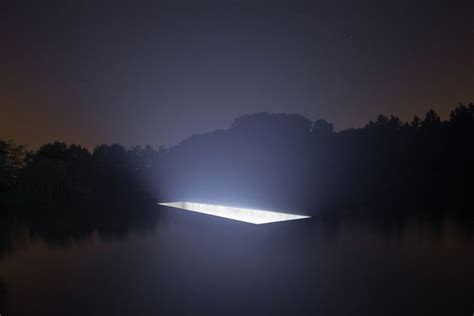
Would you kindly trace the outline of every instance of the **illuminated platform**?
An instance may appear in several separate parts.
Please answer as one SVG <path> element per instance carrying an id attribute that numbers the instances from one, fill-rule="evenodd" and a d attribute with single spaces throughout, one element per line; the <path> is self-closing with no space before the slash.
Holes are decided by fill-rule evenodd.
<path id="1" fill-rule="evenodd" d="M 164 206 L 182 209 L 186 210 L 229 219 L 239 221 L 255 224 L 262 224 L 301 219 L 310 218 L 310 216 L 306 216 L 293 214 L 251 209 L 233 207 L 187 202 L 173 202 L 169 203 L 157 203 Z"/>

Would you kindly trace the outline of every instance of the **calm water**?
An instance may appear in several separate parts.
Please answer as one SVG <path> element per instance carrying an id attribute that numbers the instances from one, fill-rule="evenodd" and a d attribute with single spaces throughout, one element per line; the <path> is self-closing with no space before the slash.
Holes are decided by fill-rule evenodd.
<path id="1" fill-rule="evenodd" d="M 434 222 L 410 221 L 391 223 L 360 221 L 330 222 L 313 219 L 257 226 L 178 210 L 155 207 L 159 217 L 144 226 L 115 228 L 109 231 L 103 227 L 98 230 L 71 235 L 56 228 L 51 232 L 22 225 L 3 231 L 2 252 L 0 256 L 0 275 L 1 315 L 223 315 L 306 315 L 472 315 L 474 311 L 474 237 L 468 225 L 446 220 Z"/>

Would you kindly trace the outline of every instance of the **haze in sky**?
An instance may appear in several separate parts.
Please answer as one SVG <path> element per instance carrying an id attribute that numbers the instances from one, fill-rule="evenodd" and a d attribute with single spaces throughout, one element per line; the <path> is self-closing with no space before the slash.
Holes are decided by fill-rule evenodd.
<path id="1" fill-rule="evenodd" d="M 35 1 L 30 5 L 3 4 L 0 13 L 0 36 L 2 43 L 0 54 L 0 135 L 34 147 L 53 140 L 84 144 L 89 147 L 102 143 L 119 142 L 126 145 L 172 145 L 191 135 L 229 126 L 234 118 L 242 114 L 265 111 L 302 114 L 311 119 L 327 118 L 338 129 L 361 126 L 381 113 L 398 115 L 406 121 L 432 107 L 445 119 L 451 109 L 460 102 L 474 101 L 474 6 L 472 1 L 462 1 L 447 7 L 440 1 L 349 1 L 345 2 L 291 1 L 166 1 L 139 2 L 101 1 L 61 2 Z"/>

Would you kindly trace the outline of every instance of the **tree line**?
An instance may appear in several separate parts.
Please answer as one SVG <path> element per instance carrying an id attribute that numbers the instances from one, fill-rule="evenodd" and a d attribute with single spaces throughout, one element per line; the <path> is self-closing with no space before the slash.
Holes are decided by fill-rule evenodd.
<path id="1" fill-rule="evenodd" d="M 438 214 L 452 213 L 470 215 L 474 201 L 472 195 L 474 168 L 474 104 L 460 105 L 452 110 L 448 119 L 443 121 L 432 109 L 422 118 L 415 117 L 409 122 L 402 122 L 398 117 L 381 115 L 361 128 L 334 131 L 333 125 L 324 120 L 312 121 L 299 115 L 259 113 L 237 117 L 229 129 L 193 136 L 170 148 L 135 147 L 128 149 L 119 144 L 100 145 L 90 151 L 80 145 L 57 142 L 46 144 L 34 152 L 9 140 L 0 140 L 0 203 L 6 206 L 35 203 L 49 209 L 68 203 L 75 205 L 114 205 L 121 206 L 160 201 L 184 200 L 298 211 L 316 214 L 345 213 L 384 214 L 417 213 Z"/>

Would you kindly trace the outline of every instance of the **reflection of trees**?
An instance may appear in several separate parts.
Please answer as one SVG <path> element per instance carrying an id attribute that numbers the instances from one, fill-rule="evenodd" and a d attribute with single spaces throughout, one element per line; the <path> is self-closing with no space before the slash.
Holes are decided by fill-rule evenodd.
<path id="1" fill-rule="evenodd" d="M 5 284 L 1 278 L 0 280 L 0 312 L 3 316 L 4 313 L 6 315 L 8 311 L 7 310 L 7 288 Z"/>
<path id="2" fill-rule="evenodd" d="M 4 218 L 0 220 L 0 260 L 7 253 L 12 250 L 15 237 L 15 235 L 16 225 L 12 224 L 7 218 Z"/>
<path id="3" fill-rule="evenodd" d="M 69 207 L 61 210 L 55 210 L 47 217 L 26 217 L 24 220 L 27 227 L 32 238 L 39 238 L 51 245 L 62 246 L 66 246 L 89 239 L 96 232 L 100 238 L 111 239 L 119 239 L 127 236 L 132 231 L 144 232 L 153 229 L 159 212 L 154 209 L 149 209 L 145 206 L 141 205 L 137 205 L 133 210 L 129 210 L 117 208 L 105 211 L 92 206 L 86 210 L 77 209 L 72 212 Z"/>

